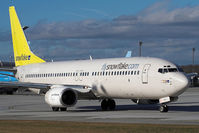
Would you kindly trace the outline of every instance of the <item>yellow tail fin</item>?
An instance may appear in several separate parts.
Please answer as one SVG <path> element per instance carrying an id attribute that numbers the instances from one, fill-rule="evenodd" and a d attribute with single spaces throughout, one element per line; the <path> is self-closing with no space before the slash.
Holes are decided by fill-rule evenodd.
<path id="1" fill-rule="evenodd" d="M 17 15 L 14 6 L 10 6 L 12 7 L 9 7 L 10 20 L 11 28 L 12 38 L 13 44 L 14 56 L 15 62 L 15 66 L 19 66 L 31 64 L 37 63 L 41 63 L 45 62 L 45 61 L 34 54 L 31 51 L 28 44 L 22 28 Z"/>

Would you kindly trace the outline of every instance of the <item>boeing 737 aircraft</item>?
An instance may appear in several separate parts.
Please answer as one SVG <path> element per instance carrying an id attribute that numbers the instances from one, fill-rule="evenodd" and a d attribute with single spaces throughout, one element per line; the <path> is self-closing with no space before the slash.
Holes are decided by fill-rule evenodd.
<path id="1" fill-rule="evenodd" d="M 90 60 L 66 61 L 62 62 L 46 62 L 31 52 L 22 28 L 17 16 L 14 6 L 9 7 L 11 29 L 14 53 L 15 65 L 14 71 L 15 77 L 20 81 L 16 83 L 0 83 L 3 85 L 15 86 L 39 89 L 39 93 L 45 92 L 45 102 L 51 106 L 53 111 L 65 111 L 69 107 L 74 106 L 79 99 L 101 99 L 101 106 L 102 110 L 113 110 L 117 107 L 114 99 L 131 99 L 137 103 L 141 100 L 151 103 L 160 103 L 160 112 L 167 112 L 168 108 L 167 103 L 177 100 L 179 95 L 185 91 L 189 83 L 187 78 L 178 66 L 168 61 L 162 59 L 156 58 L 144 57 L 122 58 L 96 59 Z"/>

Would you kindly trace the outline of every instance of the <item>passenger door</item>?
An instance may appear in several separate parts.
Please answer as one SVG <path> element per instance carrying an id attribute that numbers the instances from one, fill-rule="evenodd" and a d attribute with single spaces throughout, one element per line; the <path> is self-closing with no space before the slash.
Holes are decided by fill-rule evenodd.
<path id="1" fill-rule="evenodd" d="M 148 72 L 150 68 L 151 65 L 149 64 L 145 64 L 143 68 L 142 75 L 142 83 L 144 84 L 148 84 Z"/>

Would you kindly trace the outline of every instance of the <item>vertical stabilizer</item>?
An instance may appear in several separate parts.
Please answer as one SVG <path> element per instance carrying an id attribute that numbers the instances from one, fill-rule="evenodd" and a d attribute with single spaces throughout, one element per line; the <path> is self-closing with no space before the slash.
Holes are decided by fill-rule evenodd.
<path id="1" fill-rule="evenodd" d="M 15 8 L 14 6 L 10 6 L 9 9 L 10 18 L 11 30 L 12 36 L 13 48 L 14 52 L 15 66 L 19 66 L 31 64 L 40 63 L 46 62 L 45 61 L 34 54 L 31 51 L 28 44 L 23 30 L 19 21 L 18 17 L 16 13 Z"/>

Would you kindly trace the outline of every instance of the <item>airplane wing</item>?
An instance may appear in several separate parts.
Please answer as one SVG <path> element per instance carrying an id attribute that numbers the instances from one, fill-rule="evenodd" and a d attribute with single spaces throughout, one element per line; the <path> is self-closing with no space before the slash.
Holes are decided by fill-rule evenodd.
<path id="1" fill-rule="evenodd" d="M 0 87 L 18 88 L 25 88 L 23 89 L 31 88 L 40 89 L 40 93 L 46 93 L 50 88 L 51 90 L 51 87 L 55 85 L 51 84 L 48 84 L 38 83 L 22 82 L 0 82 Z M 84 85 L 68 85 L 62 84 L 64 85 L 59 85 L 63 87 L 72 89 L 80 93 L 89 93 L 91 91 L 91 87 Z"/>

